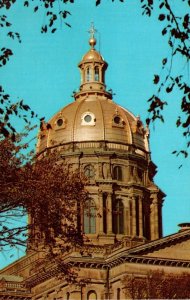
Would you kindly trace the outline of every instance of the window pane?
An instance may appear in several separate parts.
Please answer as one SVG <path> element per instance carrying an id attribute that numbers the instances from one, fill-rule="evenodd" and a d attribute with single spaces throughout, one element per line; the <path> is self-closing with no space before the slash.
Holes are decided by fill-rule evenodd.
<path id="1" fill-rule="evenodd" d="M 95 67 L 95 81 L 99 81 L 99 68 L 97 67 Z"/>
<path id="2" fill-rule="evenodd" d="M 92 69 L 88 68 L 86 70 L 86 81 L 90 81 L 91 79 L 91 70 Z"/>
<path id="3" fill-rule="evenodd" d="M 90 200 L 86 205 L 85 209 L 84 210 L 84 232 L 87 233 L 95 233 L 96 231 L 96 208 L 95 204 L 93 200 Z"/>
<path id="4" fill-rule="evenodd" d="M 113 210 L 113 229 L 115 234 L 123 234 L 124 230 L 124 209 L 123 205 L 122 200 L 117 200 L 114 205 Z"/>
<path id="5" fill-rule="evenodd" d="M 115 180 L 123 181 L 122 180 L 122 170 L 121 166 L 115 166 L 113 170 L 113 176 Z"/>

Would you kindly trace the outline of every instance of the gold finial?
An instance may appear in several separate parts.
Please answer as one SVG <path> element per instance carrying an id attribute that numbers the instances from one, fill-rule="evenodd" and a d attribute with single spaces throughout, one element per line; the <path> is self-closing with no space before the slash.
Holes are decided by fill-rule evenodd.
<path id="1" fill-rule="evenodd" d="M 92 48 L 93 50 L 94 48 L 94 47 L 96 44 L 96 40 L 94 36 L 97 31 L 94 26 L 94 24 L 95 23 L 91 22 L 91 27 L 88 32 L 90 33 L 90 36 L 89 43 Z"/>

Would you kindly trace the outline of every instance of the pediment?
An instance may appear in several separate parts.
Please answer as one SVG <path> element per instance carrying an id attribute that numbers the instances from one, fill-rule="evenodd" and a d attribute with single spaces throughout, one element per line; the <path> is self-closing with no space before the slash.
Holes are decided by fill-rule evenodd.
<path id="1" fill-rule="evenodd" d="M 130 254 L 139 256 L 137 255 L 148 257 L 153 257 L 162 259 L 183 260 L 190 261 L 190 230 L 185 231 L 177 233 L 149 243 L 131 250 Z"/>
<path id="2" fill-rule="evenodd" d="M 171 259 L 175 259 L 190 260 L 190 239 L 186 241 L 179 242 L 175 244 L 170 243 L 169 245 L 164 245 L 166 246 L 162 247 L 161 248 L 156 250 L 156 249 L 152 252 L 145 254 L 145 256 L 151 257 L 166 258 Z"/>

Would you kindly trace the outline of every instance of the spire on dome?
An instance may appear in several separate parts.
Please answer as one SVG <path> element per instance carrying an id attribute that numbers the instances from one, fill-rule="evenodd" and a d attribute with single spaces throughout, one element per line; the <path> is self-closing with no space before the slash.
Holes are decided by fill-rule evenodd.
<path id="1" fill-rule="evenodd" d="M 94 24 L 95 23 L 91 22 L 91 28 L 87 31 L 91 34 L 90 35 L 89 43 L 92 49 L 94 49 L 94 47 L 96 44 L 96 40 L 94 36 L 97 31 L 94 26 Z"/>

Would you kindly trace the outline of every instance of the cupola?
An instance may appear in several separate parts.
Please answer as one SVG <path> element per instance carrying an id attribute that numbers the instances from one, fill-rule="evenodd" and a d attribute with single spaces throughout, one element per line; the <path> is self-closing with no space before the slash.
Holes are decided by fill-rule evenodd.
<path id="1" fill-rule="evenodd" d="M 106 89 L 105 80 L 105 72 L 108 66 L 107 62 L 105 61 L 104 60 L 100 53 L 95 49 L 96 42 L 95 35 L 96 30 L 94 27 L 93 22 L 89 31 L 90 35 L 89 43 L 90 47 L 90 49 L 83 57 L 81 61 L 78 66 L 80 70 L 81 76 L 81 80 L 80 89 L 79 93 L 74 94 L 76 99 L 80 95 L 84 95 L 84 93 L 88 93 L 95 92 L 99 93 L 104 92 L 104 94 Z M 106 92 L 110 97 L 110 93 Z"/>

